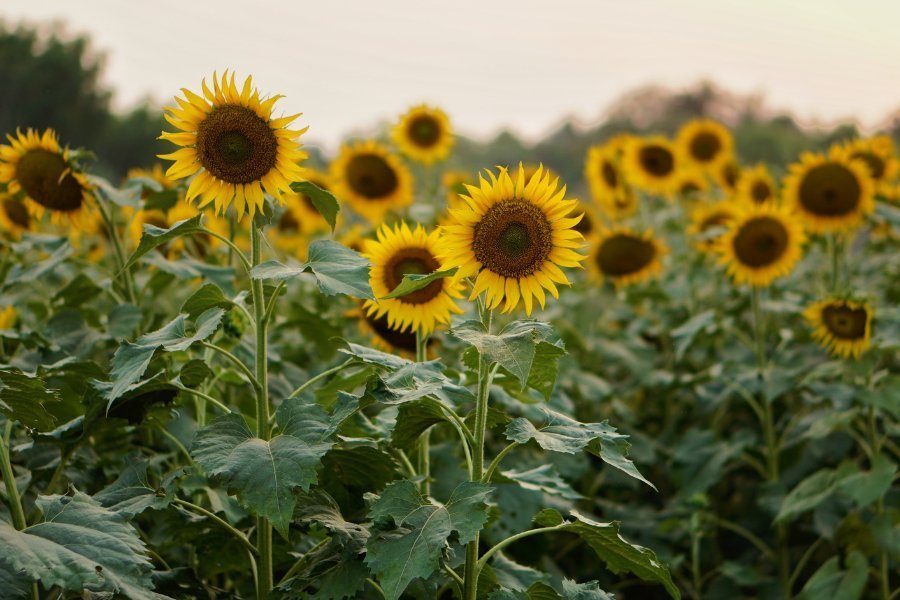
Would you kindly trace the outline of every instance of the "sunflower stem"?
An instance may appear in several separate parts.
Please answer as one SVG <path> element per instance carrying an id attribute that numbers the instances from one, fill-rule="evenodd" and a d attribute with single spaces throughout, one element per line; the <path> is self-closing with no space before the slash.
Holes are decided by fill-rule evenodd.
<path id="1" fill-rule="evenodd" d="M 126 262 L 118 232 L 114 224 L 110 214 L 102 200 L 98 200 L 97 204 L 114 249 L 117 262 L 117 269 L 122 279 L 122 284 L 129 301 L 132 305 L 137 305 L 135 290 L 130 268 L 125 268 Z"/>
<path id="2" fill-rule="evenodd" d="M 417 460 L 418 474 L 423 478 L 420 487 L 421 493 L 427 498 L 430 494 L 430 428 L 424 431 L 420 436 L 419 443 Z M 420 363 L 425 362 L 428 338 L 428 335 L 423 332 L 421 328 L 417 328 L 416 333 L 416 362 Z"/>
<path id="3" fill-rule="evenodd" d="M 10 506 L 11 515 L 13 520 L 13 524 L 17 530 L 24 530 L 27 525 L 20 497 L 16 486 L 10 458 L 10 443 L 12 436 L 12 430 L 13 424 L 12 420 L 6 419 L 5 430 L 0 447 L 0 473 L 3 477 L 6 489 L 8 502 Z"/>
<path id="4" fill-rule="evenodd" d="M 827 238 L 829 250 L 831 257 L 831 272 L 830 291 L 833 293 L 837 293 L 840 282 L 840 260 L 841 244 L 837 233 L 832 232 Z"/>

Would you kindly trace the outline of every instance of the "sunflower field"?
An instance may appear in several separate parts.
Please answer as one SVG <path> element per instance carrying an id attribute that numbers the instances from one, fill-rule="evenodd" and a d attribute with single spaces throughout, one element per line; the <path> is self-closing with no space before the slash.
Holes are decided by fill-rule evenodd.
<path id="1" fill-rule="evenodd" d="M 90 149 L 72 148 L 53 131 L 20 126 L 0 149 L 0 599 L 233 598 L 540 600 L 699 598 L 900 599 L 900 259 L 900 160 L 890 136 L 849 139 L 786 164 L 743 164 L 728 127 L 707 118 L 684 122 L 676 132 L 621 133 L 592 146 L 583 158 L 583 180 L 563 181 L 552 164 L 484 164 L 475 172 L 457 162 L 451 119 L 434 105 L 413 106 L 378 136 L 347 141 L 329 163 L 308 156 L 302 144 L 307 125 L 282 97 L 226 70 L 183 89 L 165 111 L 169 148 L 152 170 L 134 170 L 121 182 L 94 174 Z"/>

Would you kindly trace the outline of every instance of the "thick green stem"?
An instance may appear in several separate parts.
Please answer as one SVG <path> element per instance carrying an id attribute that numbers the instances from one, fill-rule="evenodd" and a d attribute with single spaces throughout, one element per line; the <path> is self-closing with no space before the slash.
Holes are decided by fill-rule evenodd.
<path id="1" fill-rule="evenodd" d="M 294 398 L 299 396 L 308 388 L 321 380 L 326 378 L 340 371 L 354 363 L 357 359 L 351 358 L 341 364 L 320 373 L 312 377 L 302 384 L 290 394 L 289 398 Z"/>
<path id="2" fill-rule="evenodd" d="M 11 420 L 7 420 L 6 422 L 4 435 L 0 444 L 0 473 L 3 477 L 6 489 L 9 504 L 14 526 L 18 530 L 24 530 L 27 525 L 20 497 L 15 483 L 15 479 L 10 459 L 10 450 L 9 450 L 13 424 Z"/>
<path id="3" fill-rule="evenodd" d="M 420 487 L 421 493 L 427 497 L 430 495 L 430 435 L 431 431 L 429 427 L 422 433 L 419 440 L 417 461 L 418 473 L 423 479 Z M 426 357 L 428 335 L 423 333 L 420 329 L 416 329 L 416 362 L 426 362 Z"/>

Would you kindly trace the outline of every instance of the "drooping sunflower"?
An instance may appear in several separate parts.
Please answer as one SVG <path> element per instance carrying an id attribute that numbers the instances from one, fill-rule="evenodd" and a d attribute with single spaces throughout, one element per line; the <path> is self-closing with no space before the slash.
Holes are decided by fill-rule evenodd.
<path id="1" fill-rule="evenodd" d="M 736 193 L 738 181 L 741 179 L 742 171 L 741 166 L 733 159 L 729 159 L 716 167 L 713 173 L 713 177 L 721 189 L 730 194 Z"/>
<path id="2" fill-rule="evenodd" d="M 385 299 L 401 282 L 406 274 L 428 274 L 440 269 L 440 263 L 436 256 L 439 249 L 439 229 L 429 233 L 419 224 L 412 230 L 405 222 L 392 227 L 383 224 L 376 233 L 377 240 L 365 240 L 363 256 L 371 260 L 370 283 L 376 300 L 365 301 L 364 309 L 368 314 L 377 317 L 386 316 L 389 326 L 399 331 L 420 331 L 426 335 L 432 333 L 437 325 L 449 325 L 452 314 L 460 314 L 464 310 L 457 305 L 456 300 L 462 297 L 462 284 L 455 278 L 443 278 L 434 281 L 424 288 L 398 298 Z"/>
<path id="3" fill-rule="evenodd" d="M 788 275 L 802 256 L 802 246 L 806 239 L 804 230 L 793 215 L 783 208 L 771 203 L 744 208 L 731 223 L 728 229 L 717 241 L 715 249 L 719 256 L 719 264 L 724 265 L 736 284 L 746 283 L 758 287 L 768 287 L 777 278 Z"/>
<path id="4" fill-rule="evenodd" d="M 402 208 L 411 204 L 413 200 L 413 189 L 412 176 L 407 168 L 397 156 L 389 151 L 383 144 L 372 140 L 357 142 L 343 146 L 337 159 L 332 164 L 330 170 L 336 196 L 351 205 L 352 209 L 376 225 L 380 224 L 388 211 Z"/>
<path id="5" fill-rule="evenodd" d="M 895 155 L 893 142 L 890 136 L 881 135 L 865 139 L 855 139 L 839 146 L 835 147 L 834 152 L 839 155 L 850 160 L 861 160 L 866 163 L 870 175 L 877 187 L 892 180 L 897 176 L 900 165 Z"/>
<path id="6" fill-rule="evenodd" d="M 804 153 L 799 163 L 792 164 L 784 182 L 784 199 L 787 205 L 800 215 L 809 231 L 816 233 L 823 233 L 851 229 L 861 224 L 865 217 L 874 210 L 874 184 L 864 161 L 857 159 L 849 160 L 838 152 L 833 152 L 827 157 L 820 154 Z"/>
<path id="7" fill-rule="evenodd" d="M 845 358 L 857 358 L 870 347 L 873 310 L 867 303 L 843 299 L 832 298 L 812 303 L 804 312 L 804 316 L 813 330 L 813 337 L 832 354 Z"/>
<path id="8" fill-rule="evenodd" d="M 49 213 L 53 222 L 57 223 L 64 219 L 79 221 L 91 201 L 90 185 L 85 175 L 72 160 L 68 148 L 61 148 L 55 131 L 48 129 L 42 134 L 29 128 L 25 133 L 18 131 L 16 136 L 7 135 L 10 145 L 0 146 L 0 183 L 6 184 L 9 193 L 16 196 L 21 192 L 29 212 L 38 221 L 45 213 Z"/>
<path id="9" fill-rule="evenodd" d="M 198 198 L 201 208 L 213 203 L 216 213 L 221 213 L 234 203 L 239 221 L 246 210 L 252 218 L 256 212 L 262 210 L 265 192 L 283 204 L 283 194 L 291 193 L 290 184 L 304 179 L 299 163 L 307 157 L 297 140 L 307 129 L 295 130 L 286 128 L 301 115 L 272 118 L 274 104 L 283 96 L 277 95 L 262 99 L 249 76 L 239 90 L 234 76 L 226 71 L 220 79 L 214 72 L 212 90 L 202 81 L 202 96 L 182 87 L 184 98 L 176 97 L 177 107 L 168 107 L 163 117 L 179 131 L 162 133 L 160 137 L 183 148 L 159 157 L 174 161 L 165 174 L 171 178 L 178 179 L 194 176 L 187 190 L 186 201 L 191 202 Z"/>
<path id="10" fill-rule="evenodd" d="M 682 160 L 675 145 L 664 137 L 660 136 L 653 136 L 645 138 L 635 138 L 625 149 L 623 157 L 623 167 L 628 181 L 638 188 L 648 192 L 663 195 L 669 195 L 674 191 L 677 184 L 677 174 L 682 165 Z"/>
<path id="11" fill-rule="evenodd" d="M 588 182 L 592 197 L 598 203 L 606 202 L 612 197 L 623 194 L 626 189 L 626 183 L 620 169 L 618 153 L 613 147 L 597 145 L 590 148 L 586 157 L 584 171 L 585 178 Z"/>
<path id="12" fill-rule="evenodd" d="M 514 181 L 504 167 L 497 173 L 487 170 L 488 179 L 479 176 L 479 186 L 467 186 L 466 206 L 450 210 L 450 224 L 442 226 L 441 251 L 442 269 L 458 267 L 457 278 L 474 277 L 474 285 L 469 300 L 484 293 L 486 307 L 495 308 L 505 301 L 502 312 L 511 312 L 522 300 L 527 314 L 531 314 L 535 298 L 543 309 L 545 302 L 545 289 L 558 298 L 557 284 L 570 284 L 560 267 L 578 267 L 585 257 L 575 251 L 583 246 L 583 235 L 574 229 L 580 219 L 567 217 L 577 205 L 577 200 L 565 199 L 566 186 L 557 189 L 558 179 L 553 179 L 541 168 L 527 181 L 521 164 Z"/>
<path id="13" fill-rule="evenodd" d="M 726 229 L 739 215 L 740 211 L 734 203 L 728 200 L 723 200 L 710 204 L 703 204 L 696 207 L 691 214 L 691 224 L 687 230 L 688 235 L 692 237 L 697 248 L 703 251 L 711 251 L 715 249 L 716 241 L 724 231 L 718 231 Z"/>
<path id="14" fill-rule="evenodd" d="M 454 144 L 454 139 L 449 120 L 443 110 L 422 104 L 414 107 L 400 117 L 399 121 L 392 130 L 392 140 L 403 154 L 415 161 L 428 165 L 441 161 L 448 156 Z"/>
<path id="15" fill-rule="evenodd" d="M 650 229 L 640 234 L 627 227 L 618 226 L 602 231 L 593 243 L 589 263 L 591 273 L 598 282 L 608 279 L 617 287 L 622 287 L 645 281 L 660 271 L 662 266 L 661 258 L 669 251 L 663 241 L 655 237 Z"/>
<path id="16" fill-rule="evenodd" d="M 18 239 L 22 232 L 30 230 L 33 225 L 33 220 L 25 204 L 10 194 L 6 193 L 0 193 L 0 231 L 4 232 L 14 239 Z"/>
<path id="17" fill-rule="evenodd" d="M 733 152 L 733 139 L 730 131 L 720 123 L 709 119 L 695 119 L 682 126 L 677 135 L 676 142 L 686 159 L 700 169 L 708 173 L 715 173 L 719 167 L 731 159 Z"/>
<path id="18" fill-rule="evenodd" d="M 761 204 L 777 201 L 777 197 L 778 191 L 774 180 L 771 176 L 765 164 L 761 163 L 753 167 L 744 169 L 741 172 L 737 182 L 735 192 L 739 201 L 751 204 Z"/>

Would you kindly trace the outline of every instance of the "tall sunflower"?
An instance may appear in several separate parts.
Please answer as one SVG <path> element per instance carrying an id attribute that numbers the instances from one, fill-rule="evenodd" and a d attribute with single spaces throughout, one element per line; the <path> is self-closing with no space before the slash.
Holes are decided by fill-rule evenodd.
<path id="1" fill-rule="evenodd" d="M 200 208 L 213 203 L 216 213 L 222 213 L 234 202 L 238 219 L 247 211 L 251 218 L 264 207 L 264 191 L 282 204 L 284 194 L 291 192 L 290 184 L 302 180 L 302 172 L 299 163 L 307 157 L 297 140 L 306 130 L 286 129 L 300 114 L 272 119 L 274 104 L 283 96 L 277 95 L 261 100 L 258 90 L 252 86 L 252 78 L 248 76 L 240 90 L 236 84 L 234 73 L 229 78 L 227 70 L 220 79 L 214 72 L 212 90 L 202 81 L 202 97 L 183 87 L 184 99 L 176 97 L 177 107 L 169 107 L 163 117 L 179 131 L 163 132 L 160 137 L 183 148 L 159 157 L 174 161 L 165 174 L 175 180 L 194 176 L 187 190 L 186 201 L 191 202 L 198 198 Z"/>
<path id="2" fill-rule="evenodd" d="M 730 131 L 720 123 L 709 119 L 695 119 L 682 126 L 677 135 L 676 142 L 683 156 L 698 168 L 708 173 L 715 173 L 719 167 L 731 159 L 733 152 L 733 139 Z"/>
<path id="3" fill-rule="evenodd" d="M 18 239 L 22 232 L 30 230 L 33 225 L 33 220 L 26 206 L 21 201 L 10 194 L 6 193 L 0 193 L 0 231 L 5 232 L 14 239 Z"/>
<path id="4" fill-rule="evenodd" d="M 618 287 L 627 286 L 644 281 L 659 272 L 662 266 L 661 259 L 668 251 L 665 244 L 654 236 L 650 229 L 640 234 L 629 228 L 618 226 L 602 231 L 593 242 L 589 261 L 590 271 L 596 280 L 601 281 L 608 279 Z"/>
<path id="5" fill-rule="evenodd" d="M 10 145 L 0 146 L 0 183 L 6 184 L 9 193 L 16 197 L 21 191 L 30 214 L 38 220 L 47 212 L 53 221 L 58 223 L 62 219 L 79 220 L 91 201 L 90 186 L 85 175 L 72 160 L 69 150 L 60 146 L 56 133 L 50 128 L 42 134 L 29 128 L 25 133 L 18 131 L 16 136 L 7 135 Z"/>
<path id="6" fill-rule="evenodd" d="M 479 176 L 479 186 L 467 186 L 466 206 L 450 210 L 450 224 L 442 227 L 441 250 L 442 269 L 458 267 L 457 278 L 475 277 L 470 300 L 483 293 L 487 307 L 495 308 L 505 301 L 502 312 L 510 312 L 523 300 L 527 314 L 531 314 L 535 298 L 543 309 L 545 302 L 545 289 L 558 298 L 557 284 L 570 284 L 560 267 L 577 267 L 585 257 L 575 251 L 583 246 L 583 235 L 574 229 L 580 219 L 567 217 L 577 205 L 577 200 L 565 199 L 566 187 L 557 189 L 558 179 L 551 179 L 541 166 L 528 181 L 520 164 L 515 182 L 504 167 L 497 173 L 487 170 L 488 179 Z"/>
<path id="7" fill-rule="evenodd" d="M 802 256 L 802 246 L 806 238 L 803 228 L 786 209 L 772 204 L 750 206 L 744 210 L 732 221 L 728 231 L 717 240 L 716 247 L 720 264 L 726 266 L 729 273 L 737 284 L 747 283 L 757 287 L 768 287 L 777 278 L 788 275 Z"/>
<path id="8" fill-rule="evenodd" d="M 422 104 L 414 107 L 400 117 L 399 121 L 392 130 L 392 139 L 403 154 L 416 161 L 426 165 L 441 161 L 448 156 L 454 144 L 454 139 L 448 118 L 442 110 Z"/>
<path id="9" fill-rule="evenodd" d="M 662 136 L 653 136 L 645 138 L 635 138 L 625 149 L 623 157 L 623 167 L 629 182 L 633 183 L 635 187 L 653 193 L 661 195 L 668 195 L 675 191 L 677 183 L 677 174 L 682 165 L 682 160 L 675 145 Z"/>
<path id="10" fill-rule="evenodd" d="M 346 202 L 358 213 L 374 224 L 380 224 L 387 213 L 410 205 L 413 200 L 413 189 L 412 176 L 407 168 L 396 155 L 390 152 L 385 145 L 371 140 L 357 142 L 343 146 L 337 159 L 332 163 L 330 172 L 337 197 Z"/>
<path id="11" fill-rule="evenodd" d="M 815 233 L 823 233 L 851 229 L 861 224 L 865 217 L 874 210 L 874 184 L 864 161 L 856 159 L 848 159 L 839 152 L 833 152 L 827 157 L 820 154 L 804 153 L 799 163 L 792 164 L 784 182 L 784 200 L 804 221 L 807 229 Z"/>
<path id="12" fill-rule="evenodd" d="M 897 175 L 900 168 L 900 163 L 895 155 L 893 140 L 889 136 L 881 135 L 870 138 L 862 139 L 855 139 L 835 148 L 837 154 L 849 160 L 861 160 L 866 163 L 870 176 L 877 186 L 893 180 Z"/>
<path id="13" fill-rule="evenodd" d="M 812 303 L 804 312 L 804 316 L 813 330 L 813 337 L 832 354 L 845 358 L 857 358 L 870 347 L 873 310 L 867 303 L 843 299 L 832 298 Z"/>
<path id="14" fill-rule="evenodd" d="M 434 281 L 424 288 L 398 298 L 385 299 L 401 282 L 406 274 L 428 274 L 440 269 L 440 264 L 436 256 L 439 249 L 439 230 L 428 233 L 420 224 L 411 230 L 405 222 L 393 227 L 382 225 L 377 232 L 377 240 L 366 240 L 363 255 L 372 261 L 370 281 L 376 300 L 365 301 L 364 308 L 369 315 L 386 316 L 389 326 L 402 332 L 407 330 L 429 334 L 439 325 L 449 325 L 452 313 L 460 314 L 464 311 L 457 305 L 455 300 L 461 298 L 462 285 L 455 278 L 444 278 Z"/>
<path id="15" fill-rule="evenodd" d="M 742 170 L 735 187 L 735 192 L 739 201 L 751 204 L 761 204 L 777 201 L 777 187 L 765 164 L 760 163 L 753 167 Z"/>
<path id="16" fill-rule="evenodd" d="M 605 145 L 598 145 L 590 148 L 585 160 L 584 175 L 588 183 L 593 199 L 598 203 L 603 203 L 616 196 L 623 195 L 626 190 L 626 183 L 620 169 L 618 153 L 615 149 Z"/>

